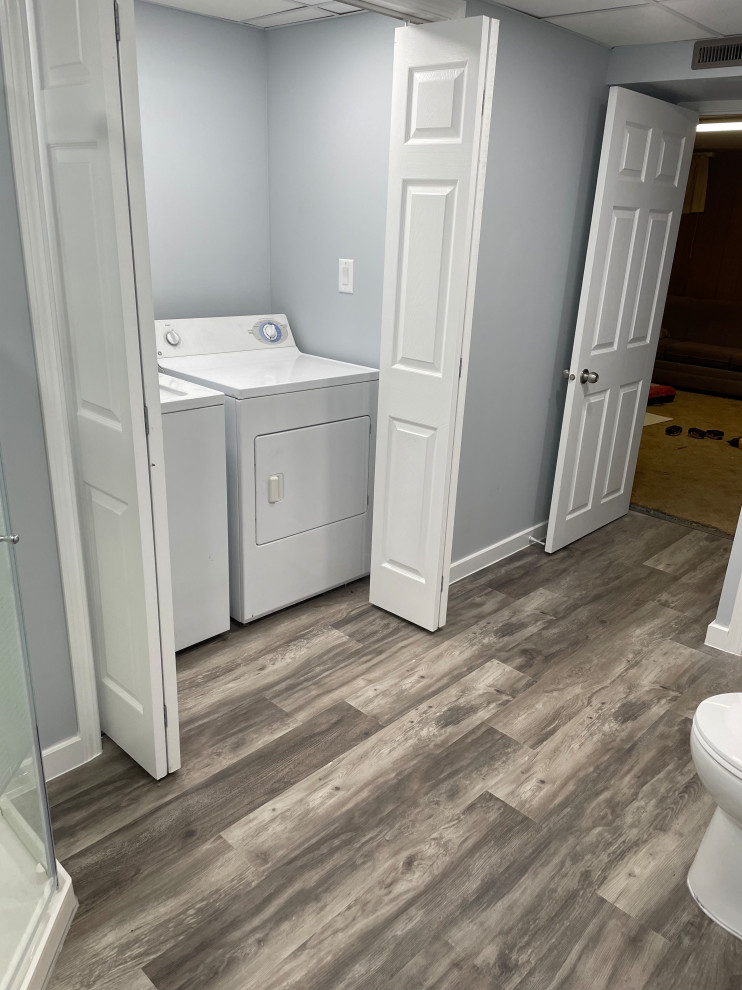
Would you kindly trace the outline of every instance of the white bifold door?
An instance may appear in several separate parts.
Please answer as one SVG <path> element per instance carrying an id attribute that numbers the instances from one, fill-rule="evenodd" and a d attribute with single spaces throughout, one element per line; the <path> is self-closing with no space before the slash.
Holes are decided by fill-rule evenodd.
<path id="1" fill-rule="evenodd" d="M 567 394 L 545 550 L 551 553 L 625 514 L 629 507 L 642 427 L 686 186 L 697 121 L 696 113 L 619 87 L 611 87 L 572 358 L 568 371 Z"/>
<path id="2" fill-rule="evenodd" d="M 138 272 L 135 280 L 127 167 L 137 167 L 137 159 L 125 150 L 114 0 L 25 0 L 31 52 L 39 75 L 35 81 L 37 122 L 57 326 L 64 342 L 70 427 L 74 446 L 102 730 L 158 779 L 179 766 L 170 576 L 167 554 L 157 554 L 154 540 L 167 547 L 166 515 L 159 402 L 147 403 L 145 383 L 156 383 L 155 345 L 140 347 L 139 320 L 149 294 L 148 272 Z M 130 16 L 131 0 L 121 5 Z M 144 209 L 140 196 L 132 208 Z"/>
<path id="3" fill-rule="evenodd" d="M 498 22 L 480 17 L 397 29 L 395 43 L 383 307 L 370 602 L 432 631 L 445 624 L 462 418 L 477 261 Z"/>

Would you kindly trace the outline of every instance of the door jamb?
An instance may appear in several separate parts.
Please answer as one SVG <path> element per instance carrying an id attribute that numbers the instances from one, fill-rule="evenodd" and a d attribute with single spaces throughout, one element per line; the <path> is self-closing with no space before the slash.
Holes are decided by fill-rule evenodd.
<path id="1" fill-rule="evenodd" d="M 50 779 L 101 754 L 101 741 L 94 659 L 71 436 L 68 418 L 68 391 L 64 377 L 57 301 L 50 257 L 49 232 L 45 216 L 45 193 L 42 175 L 35 96 L 38 91 L 38 69 L 34 60 L 35 29 L 26 0 L 0 0 L 0 50 L 2 54 L 15 186 L 42 413 L 68 635 L 79 734 L 51 747 L 44 753 L 46 778 Z"/>

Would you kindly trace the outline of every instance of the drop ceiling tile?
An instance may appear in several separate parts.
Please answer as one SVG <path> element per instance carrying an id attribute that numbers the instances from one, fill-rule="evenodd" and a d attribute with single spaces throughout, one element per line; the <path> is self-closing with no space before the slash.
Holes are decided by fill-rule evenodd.
<path id="1" fill-rule="evenodd" d="M 158 3 L 186 11 L 219 18 L 244 22 L 249 19 L 293 9 L 301 5 L 291 0 L 157 0 Z"/>
<path id="2" fill-rule="evenodd" d="M 648 0 L 497 0 L 500 4 L 540 18 L 548 18 L 559 15 L 602 9 L 636 5 L 646 3 Z"/>
<path id="3" fill-rule="evenodd" d="M 565 15 L 547 18 L 550 22 L 578 33 L 610 47 L 694 40 L 715 36 L 714 32 L 705 30 L 676 15 L 663 4 L 653 4 Z"/>
<path id="4" fill-rule="evenodd" d="M 742 34 L 742 0 L 664 0 L 664 5 L 690 18 L 707 27 L 724 35 Z"/>
<path id="5" fill-rule="evenodd" d="M 333 16 L 329 11 L 325 11 L 317 6 L 303 6 L 299 8 L 254 19 L 246 22 L 255 27 L 265 28 L 278 27 L 310 20 L 316 20 Z"/>
<path id="6" fill-rule="evenodd" d="M 337 0 L 330 0 L 330 2 L 325 2 L 321 3 L 321 9 L 337 14 L 342 14 L 357 11 L 360 9 L 358 8 L 346 3 L 340 2 Z"/>

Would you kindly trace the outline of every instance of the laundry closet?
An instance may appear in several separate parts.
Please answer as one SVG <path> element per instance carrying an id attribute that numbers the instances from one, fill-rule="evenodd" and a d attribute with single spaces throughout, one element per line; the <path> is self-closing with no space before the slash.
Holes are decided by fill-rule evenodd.
<path id="1" fill-rule="evenodd" d="M 307 92 L 283 93 L 276 32 L 142 2 L 136 5 L 137 55 L 157 352 L 160 373 L 226 394 L 221 408 L 227 467 L 225 491 L 194 493 L 213 464 L 214 435 L 197 430 L 200 419 L 217 411 L 189 403 L 188 444 L 179 447 L 170 435 L 181 420 L 167 382 L 163 413 L 176 649 L 185 647 L 228 630 L 230 618 L 245 623 L 369 573 L 377 400 L 380 282 L 367 276 L 383 255 L 383 216 L 353 216 L 355 199 L 367 209 L 367 195 L 350 174 L 332 174 L 335 147 L 375 155 L 382 178 L 387 169 L 392 54 L 395 20 L 363 14 L 350 31 L 333 16 L 309 29 L 327 35 L 337 55 L 323 66 L 307 64 Z M 386 39 L 388 85 L 383 95 L 363 86 L 354 57 L 366 27 Z M 311 180 L 314 165 L 315 201 L 285 216 L 287 192 Z M 286 94 L 293 104 L 305 102 L 308 114 L 292 132 L 282 131 Z M 298 249 L 304 285 L 284 293 L 282 287 Z M 323 130 L 311 128 L 311 118 L 333 113 L 339 117 Z M 370 128 L 364 104 L 378 105 L 380 129 Z M 346 77 L 347 88 L 339 95 L 328 90 L 329 77 Z M 367 247 L 369 219 L 376 227 L 376 242 Z M 343 99 L 357 116 L 340 115 Z M 338 251 L 345 256 L 342 284 Z M 315 299 L 305 299 L 308 282 Z"/>
<path id="2" fill-rule="evenodd" d="M 267 30 L 145 3 L 135 4 L 139 96 L 158 365 L 161 372 L 225 393 L 229 576 L 203 539 L 187 539 L 187 530 L 170 528 L 177 647 L 199 641 L 179 634 L 182 624 L 215 635 L 229 627 L 215 599 L 229 585 L 231 617 L 244 623 L 363 576 L 370 571 L 376 432 L 377 385 L 380 354 L 394 34 L 398 21 L 365 13 L 326 18 L 291 31 Z M 386 528 L 385 545 L 396 544 L 377 602 L 432 629 L 444 623 L 447 578 L 417 594 L 426 581 L 428 498 L 435 437 L 430 428 L 397 420 L 389 438 L 397 464 L 382 490 L 407 502 Z M 405 300 L 411 358 L 396 355 L 392 366 L 443 378 L 441 353 L 448 305 L 444 255 L 416 262 L 407 245 L 401 265 L 413 270 L 413 304 Z M 442 190 L 428 182 L 403 209 L 418 211 L 434 246 L 437 224 L 452 225 L 455 182 Z M 456 62 L 451 91 L 454 139 L 438 123 L 422 122 L 410 142 L 458 141 L 462 125 L 463 65 Z M 167 484 L 170 520 L 186 517 L 184 485 Z M 194 532 L 214 531 L 206 504 L 201 514 L 190 504 Z M 457 408 L 446 409 L 445 396 L 437 413 L 452 431 Z M 205 459 L 193 442 L 191 453 L 194 476 Z M 485 69 L 466 83 L 467 92 L 485 83 Z M 411 612 L 403 610 L 407 584 L 413 587 Z M 443 549 L 432 566 L 447 573 Z M 450 361 L 460 378 L 465 357 Z M 443 218 L 433 213 L 447 197 Z M 415 214 L 407 213 L 411 231 L 415 231 Z M 446 114 L 446 91 L 437 113 Z M 443 250 L 451 252 L 450 229 Z"/>

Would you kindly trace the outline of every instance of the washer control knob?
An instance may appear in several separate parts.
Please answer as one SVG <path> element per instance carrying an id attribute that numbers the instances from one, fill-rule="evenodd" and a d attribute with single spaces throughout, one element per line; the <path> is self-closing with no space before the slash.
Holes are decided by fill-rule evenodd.
<path id="1" fill-rule="evenodd" d="M 167 343 L 173 346 L 179 345 L 181 341 L 180 335 L 173 329 L 168 329 L 165 334 L 165 339 Z"/>
<path id="2" fill-rule="evenodd" d="M 277 340 L 280 335 L 280 329 L 273 323 L 265 323 L 262 328 L 263 334 L 267 340 L 272 342 Z"/>

